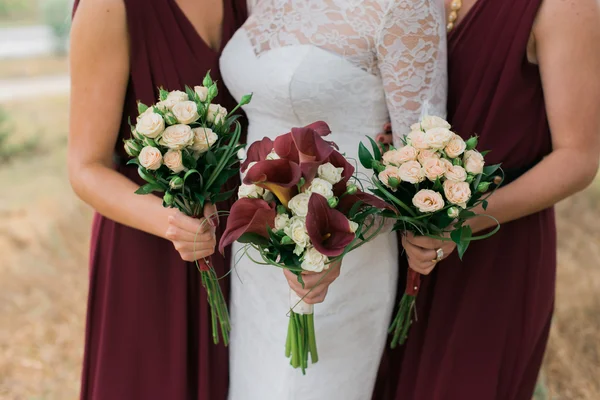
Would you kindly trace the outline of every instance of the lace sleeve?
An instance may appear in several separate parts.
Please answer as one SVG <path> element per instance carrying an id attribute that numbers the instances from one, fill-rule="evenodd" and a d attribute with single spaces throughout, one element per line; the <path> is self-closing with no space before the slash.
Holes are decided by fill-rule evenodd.
<path id="1" fill-rule="evenodd" d="M 400 139 L 409 133 L 409 126 L 417 121 L 423 115 L 435 115 L 446 118 L 447 80 L 447 55 L 443 0 L 392 0 L 383 18 L 376 46 L 378 65 L 382 78 L 396 146 L 400 145 Z"/>

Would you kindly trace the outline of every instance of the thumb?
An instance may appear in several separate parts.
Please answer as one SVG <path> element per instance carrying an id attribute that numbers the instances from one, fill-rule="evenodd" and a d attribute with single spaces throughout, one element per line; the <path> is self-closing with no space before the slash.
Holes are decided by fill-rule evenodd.
<path id="1" fill-rule="evenodd" d="M 207 203 L 204 207 L 203 214 L 206 219 L 212 227 L 217 227 L 219 224 L 219 220 L 217 206 L 211 203 Z"/>

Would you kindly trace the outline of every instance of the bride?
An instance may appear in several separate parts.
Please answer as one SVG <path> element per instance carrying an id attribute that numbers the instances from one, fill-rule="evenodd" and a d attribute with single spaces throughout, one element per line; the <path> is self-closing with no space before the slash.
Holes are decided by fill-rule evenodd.
<path id="1" fill-rule="evenodd" d="M 384 123 L 391 120 L 394 132 L 409 132 L 408 127 L 420 117 L 423 104 L 430 104 L 429 113 L 445 117 L 446 87 L 446 49 L 443 4 L 441 0 L 257 0 L 250 6 L 250 17 L 225 48 L 220 61 L 223 79 L 230 92 L 239 99 L 243 94 L 254 92 L 253 101 L 245 109 L 249 120 L 248 143 L 288 132 L 291 128 L 322 120 L 328 123 L 334 133 L 327 138 L 336 142 L 347 157 L 357 159 L 358 143 L 368 135 L 375 136 Z M 327 299 L 315 308 L 315 325 L 317 332 L 320 361 L 308 368 L 306 377 L 291 367 L 283 354 L 288 325 L 289 289 L 284 274 L 275 268 L 255 265 L 248 257 L 239 258 L 233 278 L 231 303 L 232 331 L 230 353 L 230 400 L 363 400 L 370 399 L 396 295 L 398 249 L 395 234 L 383 235 L 350 254 L 344 261 L 335 284 L 316 288 L 308 302 L 321 302 L 327 292 Z M 237 254 L 242 245 L 234 244 L 233 254 Z"/>

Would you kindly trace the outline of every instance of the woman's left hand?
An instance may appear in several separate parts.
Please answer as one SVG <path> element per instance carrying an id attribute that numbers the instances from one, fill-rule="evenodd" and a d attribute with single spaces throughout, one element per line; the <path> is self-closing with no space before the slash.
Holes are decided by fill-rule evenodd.
<path id="1" fill-rule="evenodd" d="M 302 272 L 302 277 L 304 284 L 304 288 L 298 281 L 298 276 L 286 269 L 284 269 L 285 276 L 291 289 L 295 291 L 297 295 L 301 297 L 304 302 L 308 304 L 313 304 L 322 303 L 325 299 L 329 286 L 340 276 L 341 261 L 330 264 L 330 268 L 319 273 L 307 272 Z"/>
<path id="2" fill-rule="evenodd" d="M 402 238 L 402 243 L 407 255 L 409 263 L 409 267 L 415 271 L 423 275 L 429 275 L 437 263 L 449 256 L 456 249 L 456 244 L 451 241 L 444 241 L 421 236 L 415 236 L 412 232 L 407 232 Z M 437 251 L 439 248 L 443 253 L 441 260 L 436 260 L 438 255 Z"/>

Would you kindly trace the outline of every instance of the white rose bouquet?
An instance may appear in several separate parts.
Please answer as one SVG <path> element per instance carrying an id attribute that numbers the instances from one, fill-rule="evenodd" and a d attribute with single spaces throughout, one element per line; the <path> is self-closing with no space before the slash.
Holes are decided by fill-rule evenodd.
<path id="1" fill-rule="evenodd" d="M 237 153 L 243 146 L 239 144 L 241 127 L 238 121 L 239 115 L 232 115 L 238 108 L 251 100 L 251 95 L 244 96 L 238 106 L 229 113 L 225 108 L 210 102 L 218 95 L 217 85 L 207 73 L 203 81 L 203 86 L 185 87 L 185 92 L 176 90 L 169 92 L 160 87 L 158 103 L 148 106 L 138 102 L 138 116 L 135 125 L 131 124 L 132 137 L 124 143 L 127 154 L 133 158 L 127 164 L 138 164 L 138 173 L 147 183 L 137 190 L 138 194 L 162 193 L 163 206 L 177 208 L 186 215 L 201 218 L 205 203 L 214 204 L 227 199 L 233 195 L 234 191 L 222 193 L 221 189 L 227 180 L 239 172 Z M 201 273 L 202 283 L 208 294 L 212 317 L 214 343 L 219 343 L 218 326 L 220 326 L 224 344 L 228 345 L 229 321 L 227 307 L 218 282 L 218 278 L 206 259 L 196 263 Z"/>
<path id="2" fill-rule="evenodd" d="M 396 219 L 395 230 L 409 231 L 419 235 L 442 240 L 452 240 L 457 244 L 458 257 L 462 258 L 471 241 L 484 239 L 496 233 L 500 226 L 483 235 L 475 237 L 466 221 L 476 216 L 472 209 L 481 205 L 485 211 L 487 204 L 486 198 L 491 194 L 497 173 L 501 172 L 500 165 L 485 166 L 484 155 L 476 150 L 477 140 L 475 136 L 465 141 L 450 130 L 451 126 L 447 121 L 435 116 L 426 116 L 418 123 L 411 126 L 411 131 L 405 138 L 404 146 L 398 149 L 393 148 L 382 154 L 376 143 L 371 138 L 372 153 L 363 144 L 359 144 L 359 159 L 363 166 L 374 171 L 372 182 L 375 186 L 371 191 L 395 209 L 395 213 L 387 213 L 387 217 Z M 391 347 L 403 344 L 406 339 L 411 322 L 411 317 L 420 282 L 420 275 L 409 268 L 405 293 L 401 300 L 398 312 L 389 330 L 393 335 Z"/>
<path id="3" fill-rule="evenodd" d="M 220 245 L 221 250 L 236 240 L 256 249 L 263 259 L 261 263 L 287 269 L 298 275 L 298 280 L 302 284 L 302 273 L 313 272 L 317 273 L 327 270 L 346 254 L 374 237 L 382 227 L 384 221 L 372 217 L 391 207 L 373 195 L 361 192 L 355 184 L 350 183 L 355 169 L 337 149 L 336 145 L 322 138 L 331 132 L 325 122 L 317 122 L 303 128 L 295 128 L 289 133 L 279 136 L 273 141 L 267 138 L 252 144 L 242 165 L 243 183 L 239 190 L 239 199 L 233 205 Z M 309 354 L 313 364 L 318 361 L 312 305 L 307 304 L 295 292 L 290 291 L 291 310 L 286 346 L 286 354 L 294 368 L 301 368 L 304 374 L 307 367 Z"/>

